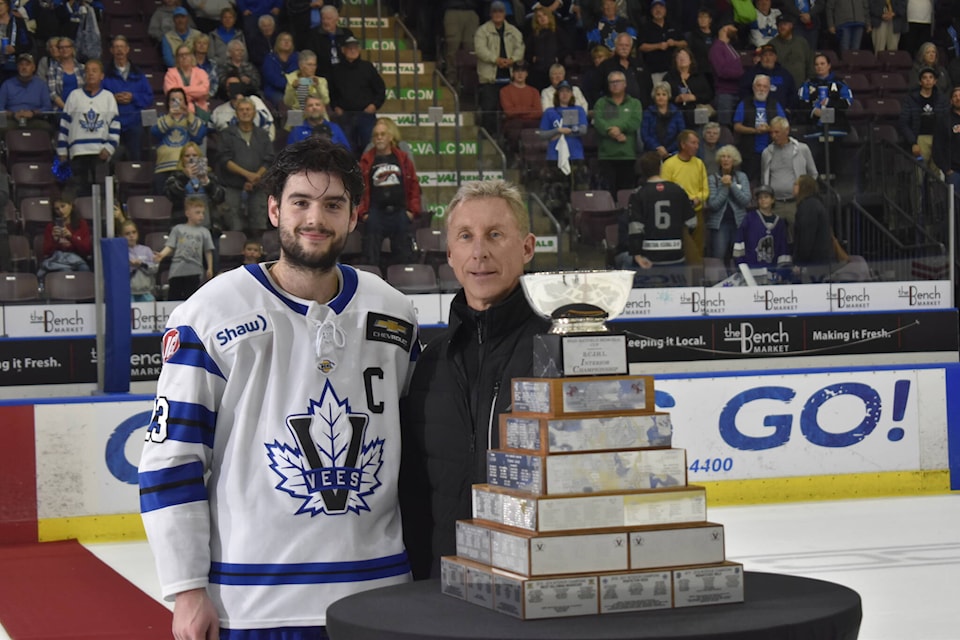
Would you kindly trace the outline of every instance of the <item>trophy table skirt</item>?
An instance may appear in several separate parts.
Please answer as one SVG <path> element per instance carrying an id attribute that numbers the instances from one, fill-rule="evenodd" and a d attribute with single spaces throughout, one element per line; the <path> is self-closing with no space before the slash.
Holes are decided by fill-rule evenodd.
<path id="1" fill-rule="evenodd" d="M 523 621 L 441 594 L 438 580 L 423 581 L 373 590 L 347 597 L 331 605 L 327 611 L 327 632 L 333 640 L 666 640 L 686 639 L 759 640 L 856 640 L 862 615 L 860 596 L 849 588 L 821 580 L 777 574 L 744 572 L 745 603 L 640 612 Z"/>

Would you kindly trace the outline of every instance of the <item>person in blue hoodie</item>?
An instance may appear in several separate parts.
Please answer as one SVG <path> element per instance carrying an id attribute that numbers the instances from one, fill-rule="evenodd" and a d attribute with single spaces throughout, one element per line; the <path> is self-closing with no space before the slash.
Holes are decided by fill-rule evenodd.
<path id="1" fill-rule="evenodd" d="M 153 91 L 145 75 L 129 58 L 130 46 L 125 36 L 117 35 L 112 38 L 111 47 L 112 60 L 106 64 L 103 88 L 114 94 L 118 105 L 121 130 L 120 139 L 127 160 L 137 161 L 142 160 L 142 142 L 143 126 L 141 120 L 141 110 L 151 108 L 153 104 Z"/>

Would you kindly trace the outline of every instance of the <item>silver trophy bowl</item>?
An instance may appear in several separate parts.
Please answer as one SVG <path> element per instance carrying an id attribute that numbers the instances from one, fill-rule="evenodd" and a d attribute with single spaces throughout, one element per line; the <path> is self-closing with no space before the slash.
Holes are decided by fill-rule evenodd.
<path id="1" fill-rule="evenodd" d="M 528 274 L 521 277 L 523 291 L 532 308 L 542 317 L 553 320 L 549 333 L 565 334 L 608 331 L 605 322 L 619 316 L 625 308 L 634 280 L 634 272 L 627 270 L 544 272 Z"/>

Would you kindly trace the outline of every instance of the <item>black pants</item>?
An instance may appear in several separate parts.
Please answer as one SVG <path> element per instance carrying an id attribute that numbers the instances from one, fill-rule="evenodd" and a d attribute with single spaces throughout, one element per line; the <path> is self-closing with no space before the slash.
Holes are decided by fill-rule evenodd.
<path id="1" fill-rule="evenodd" d="M 599 164 L 600 172 L 607 182 L 608 188 L 616 201 L 617 192 L 622 189 L 634 189 L 636 186 L 637 178 L 635 170 L 635 159 L 627 160 L 600 160 Z"/>
<path id="2" fill-rule="evenodd" d="M 379 266 L 381 245 L 384 237 L 388 237 L 390 241 L 391 253 L 391 262 L 395 264 L 405 264 L 412 261 L 412 234 L 410 228 L 410 221 L 404 210 L 398 210 L 388 211 L 383 209 L 371 208 L 367 219 L 363 237 L 363 254 L 365 262 L 369 264 Z"/>
<path id="3" fill-rule="evenodd" d="M 67 184 L 75 190 L 76 196 L 91 196 L 93 183 L 103 185 L 105 177 L 109 171 L 109 160 L 103 160 L 97 155 L 79 155 L 71 158 L 70 163 L 72 176 Z"/>

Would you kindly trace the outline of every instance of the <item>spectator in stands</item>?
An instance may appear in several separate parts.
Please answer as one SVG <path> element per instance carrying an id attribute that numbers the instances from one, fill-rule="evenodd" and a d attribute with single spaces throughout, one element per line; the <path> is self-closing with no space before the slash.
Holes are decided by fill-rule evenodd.
<path id="1" fill-rule="evenodd" d="M 819 41 L 821 26 L 821 20 L 826 4 L 825 0 L 789 0 L 785 5 L 786 9 L 778 20 L 777 28 L 779 35 L 783 33 L 780 27 L 780 21 L 785 16 L 789 19 L 792 25 L 796 25 L 796 35 L 807 42 L 808 48 L 811 53 L 819 49 Z M 809 71 L 799 75 L 793 74 L 795 83 L 799 83 L 809 75 Z"/>
<path id="2" fill-rule="evenodd" d="M 769 42 L 778 33 L 777 26 L 777 19 L 782 13 L 780 9 L 772 8 L 771 0 L 755 0 L 756 12 L 756 16 L 749 26 L 749 44 L 754 48 L 758 49 Z"/>
<path id="3" fill-rule="evenodd" d="M 406 264 L 413 259 L 413 235 L 411 224 L 421 213 L 421 204 L 419 180 L 410 157 L 395 144 L 384 118 L 379 118 L 373 130 L 373 148 L 362 154 L 359 164 L 365 186 L 357 211 L 359 219 L 366 223 L 363 236 L 363 254 L 366 264 L 380 265 L 380 249 L 384 237 L 390 238 L 391 260 L 398 264 Z"/>
<path id="4" fill-rule="evenodd" d="M 166 93 L 166 111 L 151 128 L 151 134 L 157 143 L 154 185 L 154 193 L 162 193 L 168 175 L 176 170 L 181 150 L 188 142 L 203 144 L 207 129 L 205 122 L 188 109 L 186 93 L 180 88 L 173 88 Z"/>
<path id="5" fill-rule="evenodd" d="M 199 108 L 201 117 L 205 117 L 209 112 L 209 78 L 204 70 L 196 67 L 194 54 L 191 48 L 185 45 L 181 45 L 176 50 L 177 66 L 168 69 L 164 77 L 164 92 L 168 93 L 172 88 L 179 88 L 183 90 L 187 98 L 187 108 L 192 113 L 196 113 Z"/>
<path id="6" fill-rule="evenodd" d="M 510 82 L 512 63 L 523 59 L 525 54 L 525 45 L 520 31 L 514 26 L 506 22 L 506 6 L 501 0 L 494 0 L 490 6 L 490 20 L 481 25 L 475 33 L 474 47 L 477 57 L 477 71 L 479 82 L 478 97 L 482 126 L 492 134 L 498 134 L 499 106 L 499 90 Z"/>
<path id="7" fill-rule="evenodd" d="M 216 225 L 217 211 L 225 199 L 225 192 L 216 174 L 210 170 L 208 159 L 203 154 L 199 145 L 194 142 L 187 142 L 181 149 L 175 172 L 168 173 L 162 192 L 172 203 L 172 219 L 177 220 L 183 218 L 185 202 L 187 197 L 201 198 L 206 202 L 208 215 L 204 218 L 204 223 L 208 228 Z"/>
<path id="8" fill-rule="evenodd" d="M 384 117 L 377 120 L 385 126 L 386 126 L 393 141 L 393 144 L 397 146 L 410 157 L 410 161 L 415 165 L 416 161 L 412 147 L 407 142 L 402 139 L 402 135 L 398 126 L 391 118 Z M 371 141 L 363 151 L 364 153 L 375 147 Z"/>
<path id="9" fill-rule="evenodd" d="M 704 125 L 701 133 L 702 139 L 698 149 L 698 156 L 704 163 L 708 176 L 719 171 L 719 165 L 716 159 L 716 154 L 723 145 L 720 140 L 721 138 L 721 126 L 718 122 L 710 121 Z"/>
<path id="10" fill-rule="evenodd" d="M 869 11 L 873 48 L 875 54 L 885 51 L 897 51 L 901 35 L 907 28 L 906 14 L 907 0 L 869 0 Z"/>
<path id="11" fill-rule="evenodd" d="M 725 145 L 716 152 L 716 161 L 719 167 L 717 172 L 708 174 L 709 194 L 707 202 L 709 213 L 706 217 L 706 225 L 709 235 L 710 256 L 727 262 L 732 256 L 733 246 L 737 231 L 744 219 L 747 207 L 751 200 L 750 183 L 747 174 L 740 170 L 742 159 L 739 150 L 733 145 Z"/>
<path id="12" fill-rule="evenodd" d="M 945 183 L 952 185 L 958 198 L 957 206 L 960 207 L 960 85 L 952 89 L 950 96 L 950 109 L 938 118 L 937 129 L 933 144 L 933 159 L 935 164 L 944 174 Z"/>
<path id="13" fill-rule="evenodd" d="M 209 35 L 211 39 L 211 56 L 217 66 L 225 64 L 228 60 L 228 45 L 235 40 L 244 44 L 244 52 L 246 51 L 245 38 L 242 30 L 237 27 L 237 14 L 234 8 L 228 6 L 220 12 L 220 23 Z"/>
<path id="14" fill-rule="evenodd" d="M 85 14 L 89 11 L 93 11 L 95 20 L 100 21 L 103 8 L 102 3 L 98 0 L 59 0 L 54 3 L 54 12 L 58 22 L 61 35 L 76 40 Z"/>
<path id="15" fill-rule="evenodd" d="M 208 56 L 210 44 L 210 37 L 202 33 L 194 39 L 193 50 L 196 66 L 206 72 L 208 76 L 210 87 L 208 96 L 212 98 L 217 95 L 220 80 L 218 74 L 216 66 L 213 61 Z"/>
<path id="16" fill-rule="evenodd" d="M 317 75 L 328 78 L 334 66 L 341 61 L 341 49 L 345 40 L 355 35 L 351 29 L 339 25 L 339 13 L 336 6 L 325 4 L 320 11 L 321 22 L 319 26 L 311 30 L 306 48 L 311 50 L 317 55 Z"/>
<path id="17" fill-rule="evenodd" d="M 500 90 L 500 107 L 503 113 L 503 134 L 508 146 L 517 151 L 521 128 L 535 128 L 539 124 L 542 113 L 540 95 L 537 89 L 527 84 L 526 80 L 528 76 L 528 64 L 522 59 L 513 64 L 511 75 L 511 82 Z"/>
<path id="18" fill-rule="evenodd" d="M 92 255 L 92 240 L 89 226 L 74 206 L 75 194 L 66 190 L 62 195 L 55 197 L 53 201 L 51 222 L 47 224 L 44 231 L 42 253 L 38 273 L 38 277 L 42 280 L 46 273 L 57 271 L 90 271 L 89 259 Z"/>
<path id="19" fill-rule="evenodd" d="M 612 71 L 607 78 L 609 95 L 601 97 L 594 107 L 594 126 L 597 131 L 599 142 L 598 147 L 599 171 L 606 182 L 609 190 L 615 198 L 617 192 L 622 189 L 633 189 L 636 185 L 634 171 L 637 143 L 636 137 L 641 125 L 643 115 L 641 102 L 626 93 L 626 77 L 623 71 Z"/>
<path id="20" fill-rule="evenodd" d="M 154 252 L 147 246 L 139 243 L 139 233 L 136 223 L 132 220 L 127 220 L 122 223 L 120 228 L 121 234 L 128 242 L 128 252 L 131 298 L 131 302 L 151 302 L 155 300 L 154 293 L 156 281 L 156 275 L 160 266 L 154 261 Z"/>
<path id="21" fill-rule="evenodd" d="M 287 75 L 298 72 L 299 66 L 299 55 L 294 49 L 294 41 L 291 34 L 284 32 L 278 34 L 272 51 L 268 54 L 262 65 L 264 94 L 268 102 L 276 107 L 282 104 L 287 86 Z"/>
<path id="22" fill-rule="evenodd" d="M 221 96 L 229 98 L 226 89 L 229 78 L 237 78 L 243 85 L 251 88 L 250 93 L 259 93 L 263 86 L 260 73 L 254 65 L 247 60 L 246 46 L 240 39 L 236 39 L 227 45 L 228 57 L 227 61 L 218 67 L 217 71 L 221 84 Z M 281 89 L 278 100 L 276 104 L 280 104 L 282 97 Z"/>
<path id="23" fill-rule="evenodd" d="M 808 175 L 816 179 L 819 174 L 809 147 L 805 144 L 790 136 L 790 124 L 786 118 L 772 118 L 770 125 L 771 144 L 763 151 L 761 158 L 761 172 L 760 183 L 772 187 L 777 203 L 777 214 L 787 222 L 788 227 L 792 227 L 795 219 L 796 205 L 793 186 L 800 175 Z"/>
<path id="24" fill-rule="evenodd" d="M 937 84 L 936 70 L 928 67 L 921 70 L 919 80 L 919 86 L 912 88 L 905 98 L 901 99 L 901 112 L 898 123 L 898 130 L 905 143 L 910 146 L 911 153 L 917 158 L 922 158 L 930 170 L 936 172 L 937 168 L 932 160 L 933 138 L 938 117 L 947 113 L 949 106 L 947 95 L 941 92 Z"/>
<path id="25" fill-rule="evenodd" d="M 211 115 L 211 125 L 218 131 L 223 131 L 229 126 L 237 123 L 235 108 L 240 99 L 247 98 L 254 104 L 256 111 L 255 126 L 263 129 L 268 135 L 271 141 L 275 140 L 276 135 L 274 117 L 267 105 L 256 95 L 251 86 L 243 83 L 237 78 L 232 77 L 227 80 L 226 88 L 229 100 L 215 108 Z"/>
<path id="26" fill-rule="evenodd" d="M 17 56 L 17 75 L 5 81 L 0 86 L 0 111 L 7 113 L 8 127 L 17 126 L 52 131 L 50 123 L 41 117 L 41 112 L 52 110 L 48 88 L 45 82 L 34 74 L 35 64 L 32 54 L 24 53 Z"/>
<path id="27" fill-rule="evenodd" d="M 908 23 L 907 28 L 901 38 L 900 49 L 910 52 L 918 52 L 925 41 L 929 40 L 933 32 L 934 21 L 936 17 L 934 0 L 907 0 L 906 18 Z"/>
<path id="28" fill-rule="evenodd" d="M 274 21 L 278 21 L 283 7 L 283 0 L 237 0 L 236 5 L 238 12 L 241 16 L 242 26 L 248 41 L 252 41 L 252 37 L 261 27 L 259 21 L 261 17 L 270 16 Z"/>
<path id="29" fill-rule="evenodd" d="M 753 190 L 757 205 L 756 209 L 746 212 L 738 228 L 732 254 L 738 264 L 746 264 L 752 268 L 763 268 L 774 269 L 792 262 L 788 243 L 786 223 L 774 211 L 775 196 L 772 188 L 766 185 L 762 185 Z"/>
<path id="30" fill-rule="evenodd" d="M 794 18 L 786 12 L 779 16 L 777 21 L 778 33 L 770 42 L 775 48 L 778 60 L 790 73 L 796 87 L 804 82 L 813 72 L 813 50 L 806 39 L 794 35 Z M 821 4 L 824 0 L 817 0 L 817 5 Z"/>
<path id="31" fill-rule="evenodd" d="M 695 131 L 687 129 L 681 132 L 678 137 L 678 152 L 664 161 L 660 174 L 663 179 L 676 183 L 686 191 L 697 217 L 697 223 L 691 232 L 693 245 L 688 256 L 688 262 L 695 262 L 703 258 L 705 246 L 704 208 L 709 194 L 709 184 L 704 163 L 697 156 L 699 145 L 699 137 Z"/>
<path id="32" fill-rule="evenodd" d="M 471 50 L 474 46 L 474 38 L 479 25 L 480 4 L 479 0 L 443 0 L 442 5 L 444 36 L 444 48 L 445 74 L 447 78 L 454 87 L 459 87 L 459 82 L 457 66 L 457 54 L 462 47 Z"/>
<path id="33" fill-rule="evenodd" d="M 248 237 L 259 237 L 266 228 L 267 220 L 267 196 L 260 184 L 260 179 L 274 160 L 274 150 L 267 134 L 255 125 L 256 109 L 251 100 L 241 99 L 236 106 L 237 124 L 230 126 L 220 134 L 219 147 L 220 173 L 226 196 L 223 208 L 225 212 L 228 229 L 246 232 Z"/>
<path id="34" fill-rule="evenodd" d="M 593 106 L 601 96 L 605 95 L 607 85 L 606 76 L 603 72 L 603 64 L 609 59 L 613 57 L 613 52 L 604 45 L 596 45 L 591 49 L 590 54 L 593 65 L 584 71 L 581 77 L 581 84 L 586 102 L 586 107 L 589 112 Z"/>
<path id="35" fill-rule="evenodd" d="M 307 96 L 304 107 L 304 120 L 302 124 L 290 130 L 287 140 L 288 145 L 314 135 L 321 135 L 350 150 L 351 146 L 339 125 L 328 120 L 325 106 L 320 98 L 316 96 Z"/>
<path id="36" fill-rule="evenodd" d="M 253 32 L 245 31 L 245 38 L 249 60 L 258 68 L 262 68 L 264 62 L 267 56 L 274 46 L 277 34 L 276 29 L 276 22 L 272 15 L 263 15 L 256 21 L 257 29 Z"/>
<path id="37" fill-rule="evenodd" d="M 869 20 L 869 11 L 868 0 L 826 0 L 825 15 L 829 33 L 836 35 L 838 43 L 838 53 L 843 53 L 850 50 L 859 50 L 864 32 L 870 33 L 872 29 Z"/>
<path id="38" fill-rule="evenodd" d="M 48 68 L 47 83 L 50 93 L 51 102 L 59 109 L 63 109 L 66 98 L 75 89 L 83 85 L 85 66 L 76 60 L 74 42 L 68 38 L 60 38 L 58 45 L 59 55 L 58 59 L 52 62 Z"/>
<path id="39" fill-rule="evenodd" d="M 222 17 L 223 10 L 227 8 L 233 8 L 234 4 L 234 0 L 185 0 L 186 4 L 190 7 L 192 14 L 196 19 L 197 26 L 203 33 L 208 33 L 212 30 L 216 29 Z"/>
<path id="40" fill-rule="evenodd" d="M 48 72 L 51 62 L 56 61 L 59 56 L 59 36 L 50 37 L 46 42 L 46 54 L 41 57 L 37 64 L 36 75 L 45 82 L 48 76 Z"/>
<path id="41" fill-rule="evenodd" d="M 185 300 L 197 290 L 203 282 L 213 277 L 213 261 L 214 245 L 210 230 L 203 225 L 206 214 L 206 203 L 202 198 L 188 197 L 185 204 L 186 223 L 174 225 L 162 250 L 153 255 L 158 264 L 172 254 L 172 260 L 169 272 L 169 288 L 168 299 L 173 300 Z"/>
<path id="42" fill-rule="evenodd" d="M 601 15 L 595 24 L 590 26 L 587 32 L 587 41 L 590 46 L 602 44 L 612 50 L 615 48 L 616 39 L 619 34 L 626 34 L 630 36 L 632 45 L 637 36 L 636 26 L 628 18 L 618 14 L 616 0 L 602 0 Z"/>
<path id="43" fill-rule="evenodd" d="M 555 96 L 557 89 L 565 80 L 566 70 L 562 64 L 557 63 L 551 66 L 549 70 L 549 85 L 542 89 L 540 93 L 541 105 L 542 112 L 545 112 L 555 105 Z M 580 88 L 567 82 L 571 89 L 574 102 L 585 110 L 589 108 L 586 98 Z"/>
<path id="44" fill-rule="evenodd" d="M 793 228 L 793 262 L 796 267 L 807 267 L 828 266 L 835 257 L 834 242 L 829 212 L 819 196 L 818 184 L 814 178 L 808 175 L 802 175 L 797 178 L 793 191 L 796 199 L 796 216 Z"/>
<path id="45" fill-rule="evenodd" d="M 180 8 L 180 0 L 161 0 L 161 4 L 157 5 L 154 9 L 150 17 L 150 21 L 148 27 L 148 34 L 158 45 L 162 45 L 164 38 L 164 34 L 174 29 L 174 13 L 175 9 Z M 188 20 L 191 27 L 195 26 L 188 15 Z"/>
<path id="46" fill-rule="evenodd" d="M 739 148 L 743 156 L 743 169 L 753 182 L 760 177 L 760 156 L 770 143 L 770 122 L 775 116 L 786 117 L 784 110 L 771 93 L 771 80 L 767 75 L 759 74 L 754 76 L 752 96 L 741 101 L 737 106 L 733 119 L 733 131 L 739 135 Z"/>
<path id="47" fill-rule="evenodd" d="M 696 124 L 695 112 L 698 106 L 715 115 L 715 110 L 711 104 L 713 100 L 713 88 L 709 79 L 698 71 L 694 58 L 690 50 L 685 47 L 678 47 L 674 53 L 672 67 L 663 78 L 669 84 L 674 103 L 684 116 L 686 128 L 693 128 Z"/>
<path id="48" fill-rule="evenodd" d="M 330 104 L 330 92 L 327 80 L 317 75 L 317 59 L 316 54 L 309 50 L 302 50 L 298 56 L 298 70 L 287 75 L 283 103 L 291 109 L 303 110 L 305 98 L 310 95 L 320 97 L 324 104 Z"/>
<path id="49" fill-rule="evenodd" d="M 17 64 L 18 56 L 24 53 L 33 53 L 33 40 L 31 34 L 22 18 L 11 13 L 10 0 L 0 0 L 0 38 L 6 39 L 8 43 L 3 51 L 0 51 L 0 83 L 18 74 Z"/>
<path id="50" fill-rule="evenodd" d="M 685 246 L 691 244 L 690 231 L 699 223 L 685 189 L 663 177 L 659 154 L 648 150 L 639 159 L 642 187 L 631 194 L 627 211 L 627 251 L 618 255 L 616 261 L 618 268 L 639 271 L 657 266 L 680 265 L 690 261 Z M 663 216 L 663 210 L 669 211 L 669 215 Z"/>
<path id="51" fill-rule="evenodd" d="M 102 88 L 104 74 L 102 62 L 93 58 L 87 62 L 84 71 L 84 85 L 82 90 L 73 90 L 67 98 L 61 117 L 57 149 L 61 162 L 66 162 L 69 157 L 73 183 L 80 186 L 81 195 L 89 195 L 91 185 L 95 183 L 102 184 L 109 163 L 119 144 L 120 126 L 118 105 L 112 93 Z"/>
<path id="52" fill-rule="evenodd" d="M 732 121 L 733 112 L 739 99 L 739 81 L 744 72 L 739 53 L 734 46 L 737 38 L 737 27 L 733 24 L 725 24 L 719 28 L 717 37 L 710 49 L 709 56 L 711 66 L 714 74 L 716 110 L 718 114 L 718 119 L 721 124 L 729 126 Z"/>
<path id="53" fill-rule="evenodd" d="M 832 137 L 840 137 L 846 135 L 850 128 L 845 114 L 853 99 L 853 94 L 847 85 L 834 74 L 828 57 L 821 52 L 814 56 L 814 75 L 800 87 L 798 94 L 800 103 L 806 111 L 809 122 L 816 126 L 817 130 L 807 135 L 806 137 L 819 167 L 825 167 L 826 155 L 825 145 L 821 138 L 825 131 L 829 131 Z M 822 122 L 823 109 L 832 109 L 833 122 Z M 830 150 L 832 166 L 836 166 L 836 154 L 840 145 L 834 143 Z"/>
<path id="54" fill-rule="evenodd" d="M 652 104 L 645 109 L 641 127 L 641 135 L 644 147 L 648 151 L 655 151 L 662 160 L 677 152 L 677 136 L 685 127 L 685 120 L 679 109 L 671 103 L 672 96 L 670 86 L 667 82 L 662 81 L 655 84 L 651 94 Z"/>
<path id="55" fill-rule="evenodd" d="M 644 24 L 640 26 L 638 33 L 638 49 L 642 55 L 648 71 L 652 76 L 654 81 L 660 81 L 669 69 L 671 64 L 673 54 L 677 47 L 686 47 L 687 44 L 681 31 L 667 20 L 667 9 L 665 0 L 653 0 L 650 5 L 650 19 Z"/>
<path id="56" fill-rule="evenodd" d="M 175 53 L 181 45 L 185 45 L 192 50 L 195 39 L 201 35 L 200 31 L 191 27 L 189 15 L 184 7 L 176 7 L 173 11 L 173 18 L 174 28 L 164 33 L 161 48 L 164 64 L 169 68 L 176 66 L 177 62 Z"/>
<path id="57" fill-rule="evenodd" d="M 354 38 L 347 38 L 342 49 L 343 59 L 335 66 L 331 76 L 331 102 L 341 127 L 355 152 L 365 149 L 371 138 L 371 133 L 376 120 L 376 114 L 386 99 L 386 90 L 384 82 L 376 68 L 371 62 L 361 59 L 359 42 Z"/>
<path id="58" fill-rule="evenodd" d="M 949 74 L 946 69 L 939 61 L 939 53 L 938 48 L 933 42 L 924 42 L 917 51 L 914 64 L 910 71 L 908 81 L 911 86 L 915 86 L 919 84 L 920 70 L 927 68 L 934 69 L 937 77 L 936 85 L 945 96 L 951 90 L 951 84 Z"/>
<path id="59" fill-rule="evenodd" d="M 534 9 L 533 16 L 527 36 L 525 55 L 530 66 L 529 83 L 538 90 L 546 88 L 551 82 L 550 71 L 555 64 L 561 63 L 572 49 L 572 44 L 567 41 L 565 32 L 557 28 L 557 24 L 554 14 L 546 7 L 541 5 Z"/>
<path id="60" fill-rule="evenodd" d="M 770 43 L 761 46 L 758 63 L 746 71 L 740 81 L 740 92 L 743 97 L 747 97 L 753 93 L 754 78 L 758 75 L 768 76 L 770 80 L 770 97 L 786 110 L 791 108 L 796 99 L 797 90 L 791 73 L 778 62 L 776 48 Z"/>
<path id="61" fill-rule="evenodd" d="M 642 103 L 647 100 L 653 88 L 653 83 L 651 75 L 643 64 L 639 56 L 634 56 L 634 38 L 626 34 L 620 34 L 616 38 L 613 56 L 601 64 L 600 69 L 606 79 L 612 71 L 622 71 L 626 80 L 626 93 Z M 609 83 L 604 88 L 604 93 L 609 94 Z"/>
<path id="62" fill-rule="evenodd" d="M 695 66 L 711 83 L 711 94 L 712 92 L 712 67 L 709 60 L 709 51 L 716 37 L 716 33 L 713 28 L 713 16 L 710 9 L 702 4 L 697 13 L 696 28 L 684 36 L 694 60 Z"/>
<path id="63" fill-rule="evenodd" d="M 103 85 L 105 89 L 113 93 L 118 105 L 121 130 L 120 140 L 126 160 L 138 161 L 142 159 L 142 135 L 143 127 L 140 110 L 152 108 L 154 102 L 153 91 L 144 73 L 129 59 L 130 44 L 122 34 L 113 37 L 111 48 L 112 59 L 106 65 Z"/>
<path id="64" fill-rule="evenodd" d="M 262 261 L 264 254 L 263 246 L 259 240 L 248 240 L 244 243 L 243 250 L 243 257 L 242 265 L 258 264 Z"/>
<path id="65" fill-rule="evenodd" d="M 544 111 L 539 128 L 540 136 L 549 140 L 546 153 L 546 159 L 548 163 L 542 176 L 544 202 L 555 215 L 565 216 L 570 199 L 571 189 L 579 190 L 586 189 L 589 183 L 589 177 L 586 173 L 584 149 L 581 137 L 589 130 L 586 109 L 577 101 L 574 89 L 566 80 L 560 82 L 555 92 L 553 105 Z M 565 160 L 560 157 L 561 147 L 566 147 Z"/>

